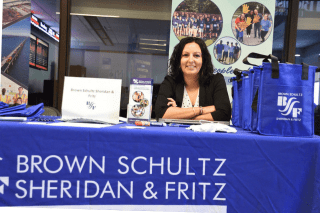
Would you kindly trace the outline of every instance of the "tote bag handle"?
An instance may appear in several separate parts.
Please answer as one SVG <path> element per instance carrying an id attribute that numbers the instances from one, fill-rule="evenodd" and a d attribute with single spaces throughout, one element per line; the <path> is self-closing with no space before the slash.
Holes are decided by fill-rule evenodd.
<path id="1" fill-rule="evenodd" d="M 279 67 L 278 58 L 272 54 L 266 55 L 261 54 L 252 52 L 248 56 L 243 59 L 243 63 L 249 65 L 253 66 L 257 66 L 259 65 L 251 64 L 248 60 L 248 58 L 259 58 L 263 59 L 263 62 L 268 62 L 270 63 L 269 59 L 271 59 L 272 71 L 272 78 L 279 78 Z"/>

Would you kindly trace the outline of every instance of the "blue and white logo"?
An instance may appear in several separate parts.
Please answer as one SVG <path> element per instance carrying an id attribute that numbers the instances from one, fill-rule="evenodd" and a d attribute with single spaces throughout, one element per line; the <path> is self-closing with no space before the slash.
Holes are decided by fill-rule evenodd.
<path id="1" fill-rule="evenodd" d="M 0 177 L 0 194 L 4 194 L 4 186 L 9 186 L 9 177 Z"/>
<path id="2" fill-rule="evenodd" d="M 87 108 L 94 110 L 96 107 L 95 103 L 93 102 L 87 101 L 87 104 L 85 104 L 89 107 Z"/>
<path id="3" fill-rule="evenodd" d="M 136 84 L 140 83 L 139 82 L 138 79 L 133 79 L 133 83 Z"/>
<path id="4" fill-rule="evenodd" d="M 300 103 L 297 99 L 296 97 L 292 97 L 288 100 L 289 99 L 285 96 L 278 96 L 278 101 L 277 106 L 282 106 L 286 107 L 282 110 L 279 110 L 280 113 L 281 111 L 281 115 L 286 116 L 290 115 L 292 112 L 292 117 L 295 118 L 302 112 L 302 108 L 294 108 L 294 106 L 298 103 Z"/>

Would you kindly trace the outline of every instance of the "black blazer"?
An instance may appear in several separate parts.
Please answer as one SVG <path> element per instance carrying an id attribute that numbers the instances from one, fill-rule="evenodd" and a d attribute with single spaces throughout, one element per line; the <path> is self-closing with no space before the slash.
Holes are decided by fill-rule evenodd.
<path id="1" fill-rule="evenodd" d="M 199 98 L 199 106 L 207 106 L 214 105 L 217 111 L 210 113 L 215 121 L 229 121 L 231 117 L 231 107 L 228 95 L 224 78 L 222 74 L 219 73 L 212 76 L 208 84 L 204 85 L 200 85 Z M 168 101 L 167 98 L 172 98 L 176 101 L 177 107 L 181 107 L 183 98 L 184 87 L 184 83 L 176 83 L 172 77 L 167 75 L 161 85 L 156 102 L 155 108 L 156 118 L 162 118 L 166 111 L 169 106 L 167 106 Z"/>

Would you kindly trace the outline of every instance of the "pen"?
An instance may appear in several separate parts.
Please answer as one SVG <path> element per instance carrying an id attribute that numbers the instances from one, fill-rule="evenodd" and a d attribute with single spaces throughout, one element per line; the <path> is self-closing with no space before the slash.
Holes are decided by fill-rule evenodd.
<path id="1" fill-rule="evenodd" d="M 156 126 L 161 127 L 166 126 L 166 123 L 155 122 L 141 121 L 135 121 L 135 125 L 138 126 Z"/>
<path id="2" fill-rule="evenodd" d="M 191 126 L 189 125 L 181 124 L 171 123 L 170 122 L 169 126 L 174 127 L 183 127 L 186 128 Z"/>

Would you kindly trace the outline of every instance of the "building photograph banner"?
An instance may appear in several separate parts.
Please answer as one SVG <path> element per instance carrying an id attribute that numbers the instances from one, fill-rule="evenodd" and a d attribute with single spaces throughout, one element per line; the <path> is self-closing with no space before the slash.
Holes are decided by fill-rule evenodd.
<path id="1" fill-rule="evenodd" d="M 251 52 L 261 53 L 267 55 L 272 53 L 273 35 L 273 24 L 275 9 L 275 0 L 268 1 L 264 0 L 251 1 L 241 0 L 220 1 L 214 0 L 183 0 L 172 0 L 172 10 L 170 40 L 169 57 L 172 53 L 174 48 L 182 38 L 189 37 L 197 37 L 204 40 L 211 55 L 214 68 L 214 73 L 220 73 L 224 75 L 227 85 L 229 96 L 231 96 L 231 84 L 228 80 L 234 76 L 233 71 L 236 68 L 244 70 L 248 70 L 250 66 L 243 64 L 242 60 Z"/>
<path id="2" fill-rule="evenodd" d="M 31 27 L 30 23 L 31 5 L 31 1 L 17 1 L 13 2 L 4 0 L 3 3 L 2 37 L 1 58 L 1 76 L 0 80 L 1 84 L 1 92 L 0 97 L 2 102 L 9 104 L 27 104 L 28 100 L 29 67 L 30 41 L 30 31 Z"/>

